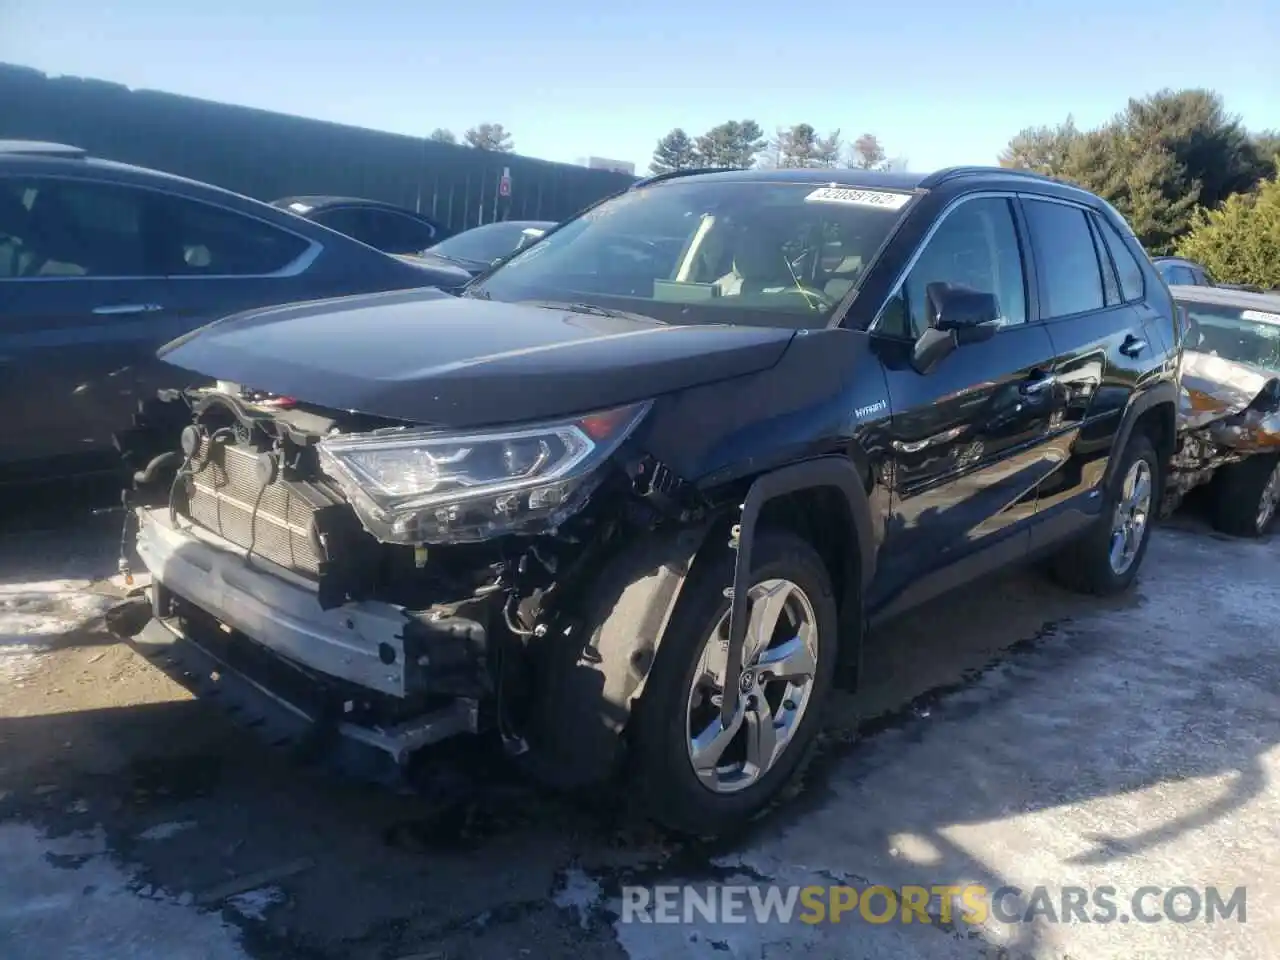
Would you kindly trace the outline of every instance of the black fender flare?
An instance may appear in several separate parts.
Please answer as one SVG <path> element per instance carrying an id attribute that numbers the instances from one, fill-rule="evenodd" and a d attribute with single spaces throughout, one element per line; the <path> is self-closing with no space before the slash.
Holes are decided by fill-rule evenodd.
<path id="1" fill-rule="evenodd" d="M 1176 447 L 1177 428 L 1178 388 L 1172 381 L 1164 381 L 1139 392 L 1131 399 L 1126 407 L 1107 466 L 1103 483 L 1103 490 L 1110 489 L 1120 465 L 1122 452 L 1126 449 L 1136 423 L 1148 411 L 1161 404 L 1169 405 L 1173 421 L 1172 438 Z"/>
<path id="2" fill-rule="evenodd" d="M 553 633 L 544 638 L 551 665 L 538 696 L 552 709 L 533 725 L 546 724 L 536 732 L 531 759 L 535 774 L 562 787 L 578 787 L 607 778 L 620 765 L 624 732 L 635 704 L 642 696 L 659 647 L 691 571 L 706 548 L 724 549 L 708 542 L 711 531 L 722 529 L 714 519 L 686 527 L 652 532 L 631 542 L 608 562 L 592 582 L 583 608 L 574 619 L 583 632 Z M 756 478 L 745 497 L 737 530 L 736 580 L 750 567 L 742 567 L 744 543 L 747 563 L 761 507 L 775 497 L 815 487 L 837 487 L 848 498 L 853 527 L 858 543 L 863 584 L 873 571 L 874 551 L 870 505 L 857 467 L 844 457 L 825 457 L 788 466 Z M 745 598 L 745 589 L 733 593 Z"/>
<path id="3" fill-rule="evenodd" d="M 730 540 L 737 552 L 730 604 L 729 644 L 724 693 L 722 700 L 722 718 L 727 725 L 732 719 L 737 707 L 742 648 L 746 629 L 746 601 L 752 562 L 752 549 L 761 511 L 771 499 L 806 490 L 833 487 L 842 493 L 848 506 L 853 535 L 858 548 L 860 586 L 866 588 L 874 574 L 876 557 L 870 505 L 861 474 L 850 459 L 838 456 L 826 456 L 789 465 L 757 477 L 749 489 L 741 507 L 741 517 Z"/>

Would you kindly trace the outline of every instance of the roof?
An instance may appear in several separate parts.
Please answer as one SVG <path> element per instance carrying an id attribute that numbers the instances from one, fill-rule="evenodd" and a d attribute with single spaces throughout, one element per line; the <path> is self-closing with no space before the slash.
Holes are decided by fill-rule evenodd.
<path id="1" fill-rule="evenodd" d="M 272 201 L 271 205 L 280 208 L 288 208 L 295 204 L 302 204 L 311 209 L 340 205 L 358 205 L 392 209 L 413 214 L 412 210 L 388 202 L 366 198 L 341 196 L 291 196 Z"/>
<path id="2" fill-rule="evenodd" d="M 50 142 L 19 140 L 0 140 L 0 154 L 31 156 L 47 156 L 65 158 L 78 158 L 86 156 L 86 151 L 81 148 L 70 145 Z"/>
<path id="3" fill-rule="evenodd" d="M 1222 287 L 1179 285 L 1171 285 L 1170 290 L 1176 301 L 1200 303 L 1244 309 L 1257 309 L 1272 312 L 1280 312 L 1280 294 L 1270 293 L 1258 293 Z"/>
<path id="4" fill-rule="evenodd" d="M 695 169 L 676 171 L 639 180 L 631 189 L 670 180 L 687 178 L 740 182 L 783 182 L 844 185 L 860 187 L 903 190 L 930 189 L 943 183 L 963 178 L 987 178 L 995 180 L 1020 180 L 1037 182 L 1085 192 L 1075 185 L 1023 169 L 985 166 L 948 167 L 931 172 L 880 171 L 834 167 L 763 169 L 755 168 L 735 170 Z"/>

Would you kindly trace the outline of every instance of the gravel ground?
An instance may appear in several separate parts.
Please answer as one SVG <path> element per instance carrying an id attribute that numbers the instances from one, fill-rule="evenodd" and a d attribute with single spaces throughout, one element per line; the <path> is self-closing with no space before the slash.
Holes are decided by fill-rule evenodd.
<path id="1" fill-rule="evenodd" d="M 102 618 L 121 593 L 114 585 L 116 518 L 79 519 L 55 528 L 24 513 L 0 540 L 0 936 L 7 960 L 241 958 L 681 960 L 685 958 L 1091 958 L 1280 956 L 1276 910 L 1280 793 L 1272 784 L 1280 735 L 1280 596 L 1273 588 L 1280 545 L 1220 539 L 1184 520 L 1158 531 L 1135 595 L 1105 604 L 1065 594 L 1030 572 L 1009 575 L 936 603 L 877 632 L 868 655 L 868 685 L 858 697 L 838 693 L 825 740 L 796 797 L 747 836 L 715 849 L 680 843 L 611 811 L 574 807 L 532 789 L 483 749 L 441 749 L 432 761 L 476 783 L 465 802 L 379 792 L 301 772 L 113 639 Z M 1125 917 L 1129 894 L 1142 886 L 1247 887 L 1247 922 L 1070 923 L 895 924 L 710 923 L 623 923 L 621 887 L 687 884 L 706 890 L 734 884 L 963 884 L 1034 886 L 1114 886 Z"/>

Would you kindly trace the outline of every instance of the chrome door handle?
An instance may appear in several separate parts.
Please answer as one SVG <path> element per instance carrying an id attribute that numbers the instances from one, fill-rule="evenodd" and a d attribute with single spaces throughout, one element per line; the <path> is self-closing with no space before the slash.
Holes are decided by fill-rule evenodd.
<path id="1" fill-rule="evenodd" d="M 1055 386 L 1058 382 L 1058 377 L 1052 374 L 1041 377 L 1024 381 L 1020 386 L 1022 394 L 1038 394 Z"/>
<path id="2" fill-rule="evenodd" d="M 144 304 L 124 304 L 99 306 L 93 309 L 92 314 L 100 316 L 119 316 L 158 312 L 163 309 L 161 305 L 152 303 Z"/>
<path id="3" fill-rule="evenodd" d="M 1128 334 L 1119 349 L 1122 354 L 1133 359 L 1147 347 L 1147 340 L 1132 334 Z"/>

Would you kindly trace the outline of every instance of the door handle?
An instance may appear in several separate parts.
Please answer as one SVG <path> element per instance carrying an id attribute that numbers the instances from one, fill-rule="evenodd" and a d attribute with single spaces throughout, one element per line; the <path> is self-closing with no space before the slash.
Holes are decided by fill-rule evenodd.
<path id="1" fill-rule="evenodd" d="M 1147 346 L 1147 340 L 1130 333 L 1126 337 L 1119 349 L 1122 354 L 1128 357 L 1133 358 L 1137 357 Z"/>
<path id="2" fill-rule="evenodd" d="M 157 312 L 163 309 L 161 305 L 152 303 L 143 304 L 128 304 L 106 305 L 93 308 L 92 313 L 99 316 L 123 316 Z"/>
<path id="3" fill-rule="evenodd" d="M 1055 386 L 1059 381 L 1057 376 L 1052 374 L 1029 377 L 1020 384 L 1020 392 L 1025 395 L 1037 395 Z"/>

